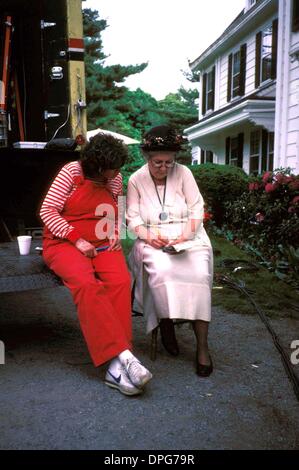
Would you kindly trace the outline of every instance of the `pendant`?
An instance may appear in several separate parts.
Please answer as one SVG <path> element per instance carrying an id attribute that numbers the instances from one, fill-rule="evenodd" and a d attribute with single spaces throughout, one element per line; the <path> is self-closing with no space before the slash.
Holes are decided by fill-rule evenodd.
<path id="1" fill-rule="evenodd" d="M 163 213 L 162 211 L 159 215 L 159 219 L 162 221 L 164 221 L 168 219 L 168 213 L 163 211 Z"/>

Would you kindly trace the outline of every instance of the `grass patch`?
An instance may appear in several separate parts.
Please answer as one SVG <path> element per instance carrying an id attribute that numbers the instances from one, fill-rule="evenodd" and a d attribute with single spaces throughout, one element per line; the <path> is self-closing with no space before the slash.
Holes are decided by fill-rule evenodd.
<path id="1" fill-rule="evenodd" d="M 210 235 L 214 253 L 214 272 L 227 275 L 234 280 L 238 281 L 242 280 L 247 288 L 253 291 L 253 297 L 267 316 L 286 316 L 294 318 L 299 318 L 299 305 L 298 294 L 295 289 L 280 280 L 273 274 L 263 267 L 258 265 L 258 262 L 243 251 L 223 238 L 214 235 Z M 214 287 L 212 294 L 212 302 L 214 306 L 221 306 L 232 312 L 243 314 L 256 314 L 255 309 L 244 295 L 222 284 L 218 283 L 214 280 Z M 259 266 L 259 270 L 255 272 L 247 272 L 244 270 L 239 270 L 233 274 L 233 268 L 219 266 L 224 259 L 238 259 L 252 262 Z M 134 241 L 128 238 L 122 240 L 122 244 L 125 255 L 127 256 L 134 242 Z M 224 287 L 221 289 L 215 288 L 216 287 Z"/>
<path id="2" fill-rule="evenodd" d="M 238 281 L 242 280 L 247 288 L 253 291 L 252 295 L 254 299 L 265 313 L 270 316 L 279 316 L 283 315 L 295 318 L 299 318 L 299 307 L 298 294 L 295 289 L 280 280 L 272 273 L 265 268 L 259 265 L 257 261 L 245 253 L 233 244 L 222 238 L 212 235 L 211 240 L 215 255 L 214 264 L 215 273 L 224 274 L 228 275 L 232 279 Z M 233 312 L 250 314 L 255 313 L 254 308 L 244 295 L 228 287 L 223 286 L 221 290 L 213 289 L 213 305 L 221 306 Z M 248 272 L 244 269 L 233 273 L 233 268 L 219 266 L 225 258 L 245 260 L 252 262 L 259 266 L 259 270 L 255 272 Z M 222 286 L 214 280 L 214 287 Z"/>

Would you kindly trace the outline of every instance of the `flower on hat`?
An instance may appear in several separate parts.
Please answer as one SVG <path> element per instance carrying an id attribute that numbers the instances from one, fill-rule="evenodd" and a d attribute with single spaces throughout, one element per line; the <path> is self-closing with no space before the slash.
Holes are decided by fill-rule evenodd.
<path id="1" fill-rule="evenodd" d="M 141 145 L 141 149 L 149 151 L 154 150 L 176 151 L 181 149 L 181 145 L 186 139 L 179 133 L 173 128 L 167 125 L 163 125 L 154 127 L 147 132 L 144 137 Z"/>

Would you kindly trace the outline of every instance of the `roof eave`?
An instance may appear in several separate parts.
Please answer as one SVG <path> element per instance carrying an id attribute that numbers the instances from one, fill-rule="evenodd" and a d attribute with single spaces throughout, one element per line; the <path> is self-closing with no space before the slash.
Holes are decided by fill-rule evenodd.
<path id="1" fill-rule="evenodd" d="M 242 16 L 240 21 L 235 20 L 236 24 L 232 23 L 231 27 L 226 33 L 226 29 L 224 32 L 218 39 L 201 54 L 198 58 L 191 62 L 189 64 L 190 69 L 194 71 L 199 68 L 202 68 L 207 60 L 212 58 L 218 52 L 223 48 L 242 30 L 242 32 L 246 31 L 251 22 L 255 21 L 256 17 L 261 18 L 261 12 L 271 10 L 271 6 L 275 7 L 277 3 L 277 0 L 264 0 L 263 2 L 257 3 L 254 7 L 249 10 Z M 276 10 L 273 8 L 273 12 Z"/>

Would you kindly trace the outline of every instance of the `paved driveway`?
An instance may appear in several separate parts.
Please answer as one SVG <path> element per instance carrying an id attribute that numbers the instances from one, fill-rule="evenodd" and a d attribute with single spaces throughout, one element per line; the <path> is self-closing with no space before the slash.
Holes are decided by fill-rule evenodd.
<path id="1" fill-rule="evenodd" d="M 150 450 L 173 449 L 298 449 L 299 407 L 277 351 L 258 316 L 234 315 L 215 308 L 210 331 L 210 342 L 215 371 L 209 379 L 201 379 L 195 375 L 194 364 L 195 340 L 188 324 L 178 328 L 177 333 L 181 354 L 176 358 L 170 357 L 163 349 L 159 340 L 157 361 L 151 362 L 149 358 L 149 337 L 144 336 L 144 322 L 142 318 L 134 318 L 135 342 L 136 353 L 155 375 L 142 397 L 128 398 L 104 385 L 105 368 L 95 369 L 90 362 L 79 328 L 74 307 L 66 288 L 60 287 L 37 291 L 0 295 L 0 338 L 6 345 L 6 365 L 0 365 L 1 398 L 0 409 L 0 449 L 92 449 L 121 450 L 146 449 Z M 272 324 L 287 346 L 292 339 L 299 339 L 299 321 L 287 319 L 275 319 Z"/>

